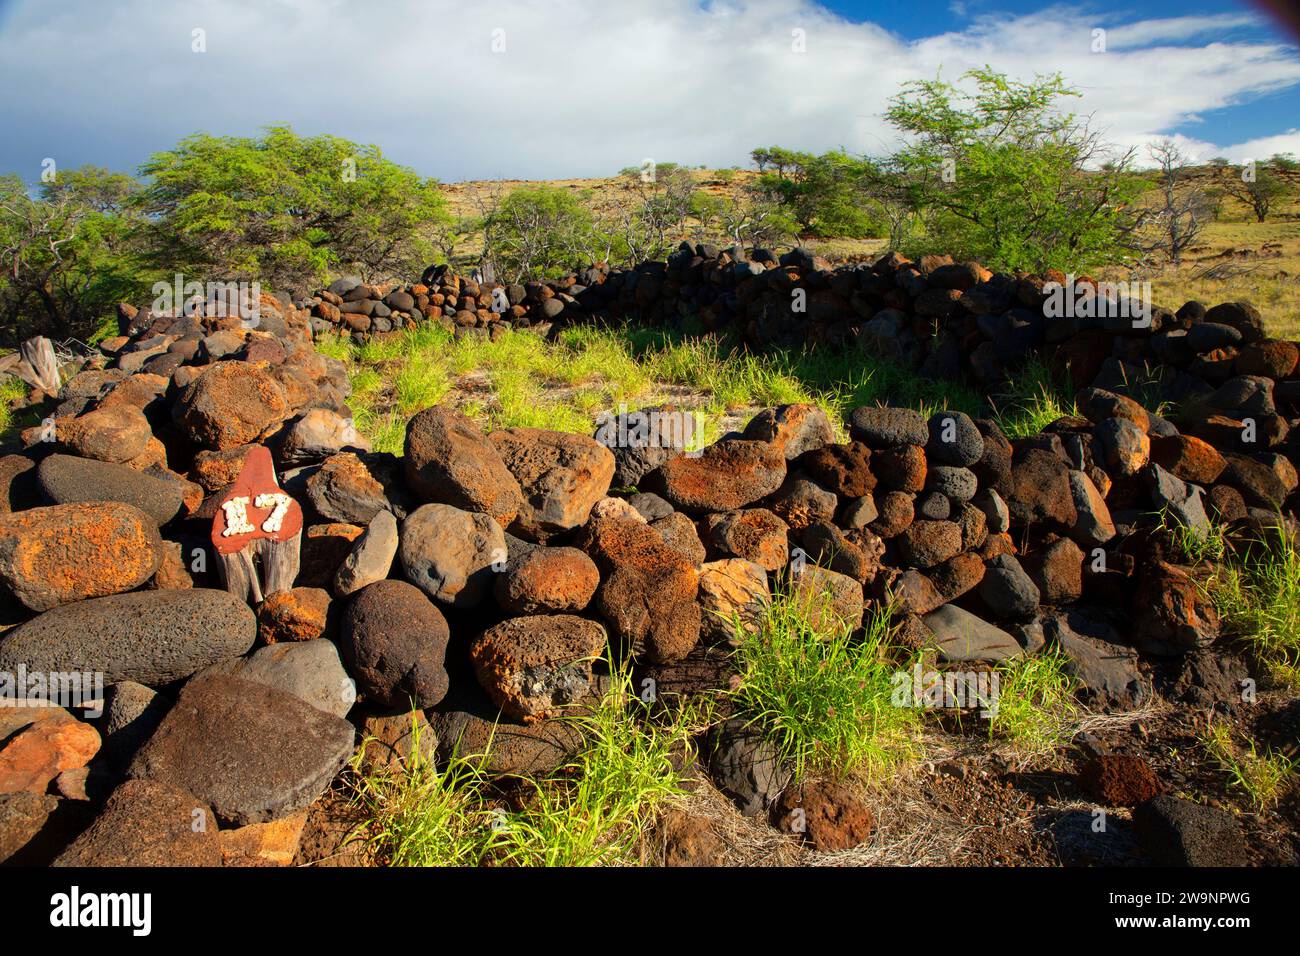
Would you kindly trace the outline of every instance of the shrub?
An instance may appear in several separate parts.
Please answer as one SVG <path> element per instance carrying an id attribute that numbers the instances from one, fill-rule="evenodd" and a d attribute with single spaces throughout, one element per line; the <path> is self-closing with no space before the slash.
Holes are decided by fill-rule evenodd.
<path id="1" fill-rule="evenodd" d="M 424 231 L 446 217 L 446 203 L 437 183 L 386 159 L 378 148 L 331 136 L 300 137 L 287 127 L 271 127 L 262 138 L 190 136 L 173 149 L 154 155 L 141 171 L 151 179 L 143 199 L 153 220 L 152 254 L 158 265 L 199 276 L 262 281 L 292 292 L 307 292 L 331 271 L 356 271 L 366 281 L 416 273 L 429 263 L 435 249 Z"/>

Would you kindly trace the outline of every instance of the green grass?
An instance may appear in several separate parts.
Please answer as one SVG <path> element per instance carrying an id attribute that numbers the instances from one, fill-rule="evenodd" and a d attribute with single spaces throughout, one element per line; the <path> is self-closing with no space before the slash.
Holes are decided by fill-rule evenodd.
<path id="1" fill-rule="evenodd" d="M 673 759 L 690 753 L 690 737 L 705 719 L 698 707 L 679 711 L 666 726 L 650 721 L 649 707 L 634 692 L 630 667 L 615 670 L 613 688 L 590 712 L 561 718 L 578 724 L 588 744 L 574 761 L 556 773 L 526 784 L 534 789 L 522 812 L 507 815 L 498 832 L 500 863 L 523 866 L 582 866 L 629 865 L 637 862 L 641 834 L 664 803 L 685 794 Z"/>
<path id="2" fill-rule="evenodd" d="M 1294 758 L 1267 748 L 1261 753 L 1255 740 L 1251 739 L 1247 747 L 1239 746 L 1230 728 L 1222 721 L 1211 724 L 1201 739 L 1202 745 L 1229 777 L 1230 785 L 1244 790 L 1253 805 L 1258 809 L 1264 809 L 1277 803 L 1296 778 L 1298 763 Z"/>
<path id="3" fill-rule="evenodd" d="M 989 400 L 994 410 L 994 418 L 1008 438 L 1013 440 L 1037 434 L 1057 419 L 1078 414 L 1068 383 L 1053 373 L 1046 363 L 1035 357 L 1013 377 L 1000 395 Z"/>
<path id="4" fill-rule="evenodd" d="M 496 835 L 494 824 L 498 818 L 482 798 L 487 782 L 479 761 L 455 758 L 441 771 L 421 753 L 419 744 L 420 726 L 413 721 L 411 758 L 399 766 L 385 766 L 366 773 L 360 768 L 364 749 L 358 751 L 349 767 L 354 801 L 367 817 L 366 840 L 381 862 L 394 866 L 467 866 L 481 864 L 490 854 Z"/>
<path id="5" fill-rule="evenodd" d="M 1208 544 L 1201 545 L 1206 556 L 1223 555 L 1210 579 L 1204 586 L 1228 632 L 1240 639 L 1277 680 L 1300 689 L 1300 554 L 1283 528 L 1279 526 L 1268 532 L 1263 540 L 1250 541 L 1233 549 L 1223 542 L 1221 530 Z"/>
<path id="6" fill-rule="evenodd" d="M 1067 658 L 1060 653 L 1048 652 L 1013 659 L 997 667 L 999 683 L 996 707 L 989 720 L 989 739 L 1006 741 L 1016 750 L 1029 754 L 1046 753 L 1068 740 L 1071 725 L 1079 710 L 1074 698 L 1075 682 L 1067 671 Z"/>
<path id="7" fill-rule="evenodd" d="M 637 864 L 641 834 L 664 803 L 683 794 L 676 758 L 689 753 L 689 740 L 708 717 L 700 707 L 685 708 L 666 724 L 652 722 L 647 706 L 634 694 L 630 667 L 612 667 L 612 689 L 588 710 L 557 718 L 576 723 L 582 731 L 585 745 L 569 763 L 552 773 L 516 781 L 525 791 L 522 798 L 505 804 L 495 783 L 483 769 L 485 757 L 453 758 L 442 771 L 418 756 L 399 769 L 385 768 L 362 774 L 358 758 L 354 765 L 354 798 L 368 819 L 367 838 L 379 861 L 396 866 L 596 866 Z"/>
<path id="8" fill-rule="evenodd" d="M 591 434 L 597 415 L 640 403 L 674 401 L 702 412 L 705 443 L 717 440 L 730 420 L 762 407 L 801 402 L 823 407 L 843 438 L 842 421 L 852 408 L 874 404 L 909 405 L 930 413 L 944 408 L 979 413 L 982 399 L 973 389 L 919 377 L 910 371 L 850 349 L 755 355 L 727 340 L 655 329 L 578 326 L 563 330 L 551 341 L 525 330 L 508 332 L 494 341 L 471 337 L 456 338 L 440 327 L 426 324 L 406 329 L 399 337 L 357 345 L 336 335 L 319 336 L 316 347 L 324 354 L 347 362 L 353 386 L 351 402 L 358 428 L 381 451 L 400 453 L 406 421 L 419 410 L 444 400 L 456 389 L 460 406 L 487 428 L 530 427 Z"/>
<path id="9" fill-rule="evenodd" d="M 29 387 L 15 376 L 7 376 L 0 380 L 0 445 L 17 444 L 19 431 L 30 424 L 28 417 L 16 412 L 14 406 L 26 397 Z"/>
<path id="10" fill-rule="evenodd" d="M 811 774 L 841 777 L 856 771 L 876 780 L 920 755 L 916 735 L 921 723 L 919 711 L 893 704 L 893 676 L 899 666 L 888 659 L 885 650 L 891 631 L 889 610 L 876 608 L 869 611 L 860 638 L 848 627 L 833 631 L 818 630 L 813 622 L 822 617 L 809 602 L 816 597 L 792 595 L 787 588 L 778 588 L 752 635 L 740 634 L 736 656 L 739 684 L 732 692 L 739 715 L 771 739 L 798 782 Z"/>

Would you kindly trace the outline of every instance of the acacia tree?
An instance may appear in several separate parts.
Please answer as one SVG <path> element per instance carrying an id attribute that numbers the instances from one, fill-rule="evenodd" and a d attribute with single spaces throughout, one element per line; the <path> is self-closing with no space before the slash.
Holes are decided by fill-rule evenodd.
<path id="1" fill-rule="evenodd" d="M 544 277 L 557 277 L 580 260 L 591 258 L 595 229 L 591 212 L 574 196 L 566 190 L 551 186 L 517 188 L 501 199 L 493 195 L 483 220 L 485 248 L 484 259 L 512 281 Z"/>
<path id="2" fill-rule="evenodd" d="M 1060 100 L 1078 95 L 1057 74 L 1020 83 L 987 67 L 967 73 L 965 89 L 937 80 L 907 83 L 892 100 L 886 117 L 910 142 L 890 159 L 890 165 L 908 179 L 911 204 L 926 220 L 928 242 L 959 255 L 974 257 L 1003 268 L 1079 268 L 1114 260 L 1127 249 L 1133 222 L 1128 207 L 1138 188 L 1131 171 L 1133 151 L 1115 154 L 1087 122 L 1060 109 Z"/>
<path id="3" fill-rule="evenodd" d="M 142 263 L 139 230 L 144 222 L 132 204 L 140 187 L 130 176 L 90 166 L 58 173 L 54 179 L 43 183 L 35 196 L 17 176 L 0 177 L 0 330 L 10 343 L 40 332 L 58 338 L 87 337 L 112 311 L 117 302 L 148 289 L 152 279 Z"/>
<path id="4" fill-rule="evenodd" d="M 1265 222 L 1269 214 L 1291 191 L 1289 182 L 1267 165 L 1257 164 L 1233 170 L 1223 185 L 1224 191 L 1248 207 L 1260 223 Z"/>
<path id="5" fill-rule="evenodd" d="M 873 168 L 870 162 L 839 149 L 819 155 L 771 147 L 755 150 L 751 154 L 761 173 L 755 187 L 758 192 L 780 204 L 803 232 L 811 235 L 861 238 L 875 236 L 882 230 L 874 217 L 866 190 Z M 764 172 L 770 166 L 776 171 Z"/>
<path id="6" fill-rule="evenodd" d="M 151 180 L 144 194 L 145 207 L 156 224 L 151 236 L 155 260 L 181 270 L 227 279 L 258 279 L 292 291 L 306 290 L 335 270 L 357 271 L 367 281 L 420 270 L 430 259 L 434 248 L 427 237 L 428 224 L 446 217 L 446 204 L 437 183 L 386 159 L 378 148 L 331 136 L 300 137 L 287 127 L 271 127 L 262 138 L 190 136 L 173 149 L 154 155 L 141 171 Z"/>

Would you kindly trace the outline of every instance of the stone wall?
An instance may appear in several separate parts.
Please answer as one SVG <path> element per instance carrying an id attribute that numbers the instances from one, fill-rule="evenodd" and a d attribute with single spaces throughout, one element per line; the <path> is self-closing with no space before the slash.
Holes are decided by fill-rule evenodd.
<path id="1" fill-rule="evenodd" d="M 1251 664 L 1225 648 L 1215 610 L 1171 545 L 1168 526 L 1204 530 L 1212 516 L 1243 541 L 1278 527 L 1295 535 L 1300 398 L 1296 343 L 1267 339 L 1258 313 L 1242 303 L 1154 312 L 1148 321 L 1044 316 L 1044 277 L 1002 276 L 937 257 L 832 268 L 803 252 L 742 258 L 700 247 L 625 273 L 594 270 L 562 282 L 490 289 L 444 273 L 397 291 L 344 282 L 299 304 L 262 296 L 259 320 L 121 308 L 121 333 L 67 376 L 58 395 L 33 395 L 45 417 L 0 464 L 0 574 L 6 630 L 0 638 L 0 672 L 101 674 L 103 708 L 17 708 L 0 741 L 0 791 L 81 805 L 94 824 L 57 850 L 61 863 L 104 864 L 164 854 L 169 862 L 246 862 L 248 852 L 291 859 L 307 812 L 367 735 L 386 742 L 377 760 L 401 754 L 416 706 L 432 753 L 491 748 L 489 771 L 525 774 L 557 767 L 580 742 L 562 710 L 589 705 L 608 684 L 595 656 L 631 653 L 663 702 L 728 686 L 729 652 L 777 587 L 791 588 L 827 628 L 857 629 L 866 610 L 891 603 L 899 643 L 940 666 L 980 667 L 1049 648 L 1063 651 L 1093 706 L 1126 709 L 1162 697 L 1230 708 Z M 637 415 L 584 436 L 514 428 L 486 434 L 452 407 L 426 408 L 409 422 L 404 455 L 376 454 L 352 426 L 345 367 L 313 350 L 313 335 L 344 325 L 356 336 L 384 335 L 409 322 L 438 321 L 469 335 L 598 316 L 732 329 L 756 347 L 870 349 L 930 375 L 989 386 L 1033 355 L 1068 369 L 1079 388 L 1079 414 L 1012 442 L 990 418 L 865 407 L 848 416 L 846 444 L 815 406 L 770 408 L 702 452 L 686 452 L 670 407 L 646 430 Z M 218 507 L 256 445 L 269 448 L 281 483 L 305 515 L 296 585 L 252 607 L 225 591 L 210 536 Z M 745 740 L 722 735 L 706 748 L 717 784 L 749 813 L 776 799 L 733 772 Z M 199 832 L 159 808 L 200 806 L 216 825 Z M 1160 416 L 1132 396 L 1177 400 L 1178 416 Z"/>

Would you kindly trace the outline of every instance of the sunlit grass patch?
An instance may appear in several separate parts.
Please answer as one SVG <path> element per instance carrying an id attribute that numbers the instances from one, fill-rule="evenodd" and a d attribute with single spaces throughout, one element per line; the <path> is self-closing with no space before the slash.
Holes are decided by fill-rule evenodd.
<path id="1" fill-rule="evenodd" d="M 1279 519 L 1279 524 L 1269 531 L 1262 540 L 1240 543 L 1230 552 L 1220 546 L 1210 553 L 1222 553 L 1222 559 L 1215 567 L 1213 575 L 1204 585 L 1229 633 L 1240 639 L 1275 678 L 1300 689 L 1300 554 Z"/>
<path id="2" fill-rule="evenodd" d="M 604 866 L 638 864 L 640 838 L 664 802 L 684 795 L 679 767 L 690 752 L 690 739 L 709 721 L 705 706 L 684 707 L 667 724 L 652 721 L 648 706 L 634 693 L 630 666 L 611 666 L 611 687 L 601 699 L 557 719 L 572 722 L 581 730 L 585 742 L 573 759 L 554 772 L 527 779 L 495 781 L 484 771 L 485 757 L 453 757 L 442 770 L 418 756 L 418 740 L 412 743 L 413 757 L 402 766 L 362 772 L 358 756 L 353 765 L 354 799 L 366 816 L 365 835 L 380 861 L 397 866 Z M 516 792 L 508 802 L 502 797 L 503 784 Z"/>
<path id="3" fill-rule="evenodd" d="M 1037 434 L 1047 426 L 1060 418 L 1077 414 L 1077 408 L 1069 393 L 1068 385 L 1039 359 L 1034 359 L 1015 373 L 1001 393 L 990 401 L 994 408 L 994 418 L 1008 438 L 1012 440 Z"/>
<path id="4" fill-rule="evenodd" d="M 736 657 L 739 682 L 733 693 L 738 713 L 772 741 L 798 781 L 811 774 L 842 776 L 856 771 L 877 779 L 918 757 L 920 749 L 916 736 L 922 720 L 917 709 L 897 706 L 893 698 L 894 676 L 900 665 L 891 662 L 884 649 L 892 630 L 887 609 L 869 610 L 860 636 L 847 627 L 828 629 L 817 622 L 826 618 L 809 605 L 809 598 L 778 590 L 752 634 L 741 635 Z"/>
<path id="5" fill-rule="evenodd" d="M 486 861 L 494 841 L 497 818 L 483 798 L 487 780 L 478 761 L 455 758 L 441 770 L 422 753 L 420 742 L 421 726 L 412 720 L 411 755 L 404 763 L 362 771 L 364 744 L 351 761 L 349 778 L 355 803 L 365 816 L 364 838 L 380 862 L 393 866 L 472 866 Z"/>
<path id="6" fill-rule="evenodd" d="M 1202 745 L 1228 776 L 1230 785 L 1242 789 L 1256 808 L 1263 809 L 1276 804 L 1296 779 L 1298 763 L 1295 758 L 1266 747 L 1261 752 L 1256 741 L 1251 738 L 1244 747 L 1236 741 L 1230 727 L 1221 720 L 1211 724 L 1201 738 Z"/>
<path id="7" fill-rule="evenodd" d="M 998 694 L 989 721 L 988 732 L 991 740 L 1004 740 L 1015 749 L 1028 754 L 1046 753 L 1069 740 L 1073 723 L 1079 709 L 1074 697 L 1075 682 L 1068 672 L 1068 658 L 1056 651 L 1014 658 L 997 666 Z"/>

